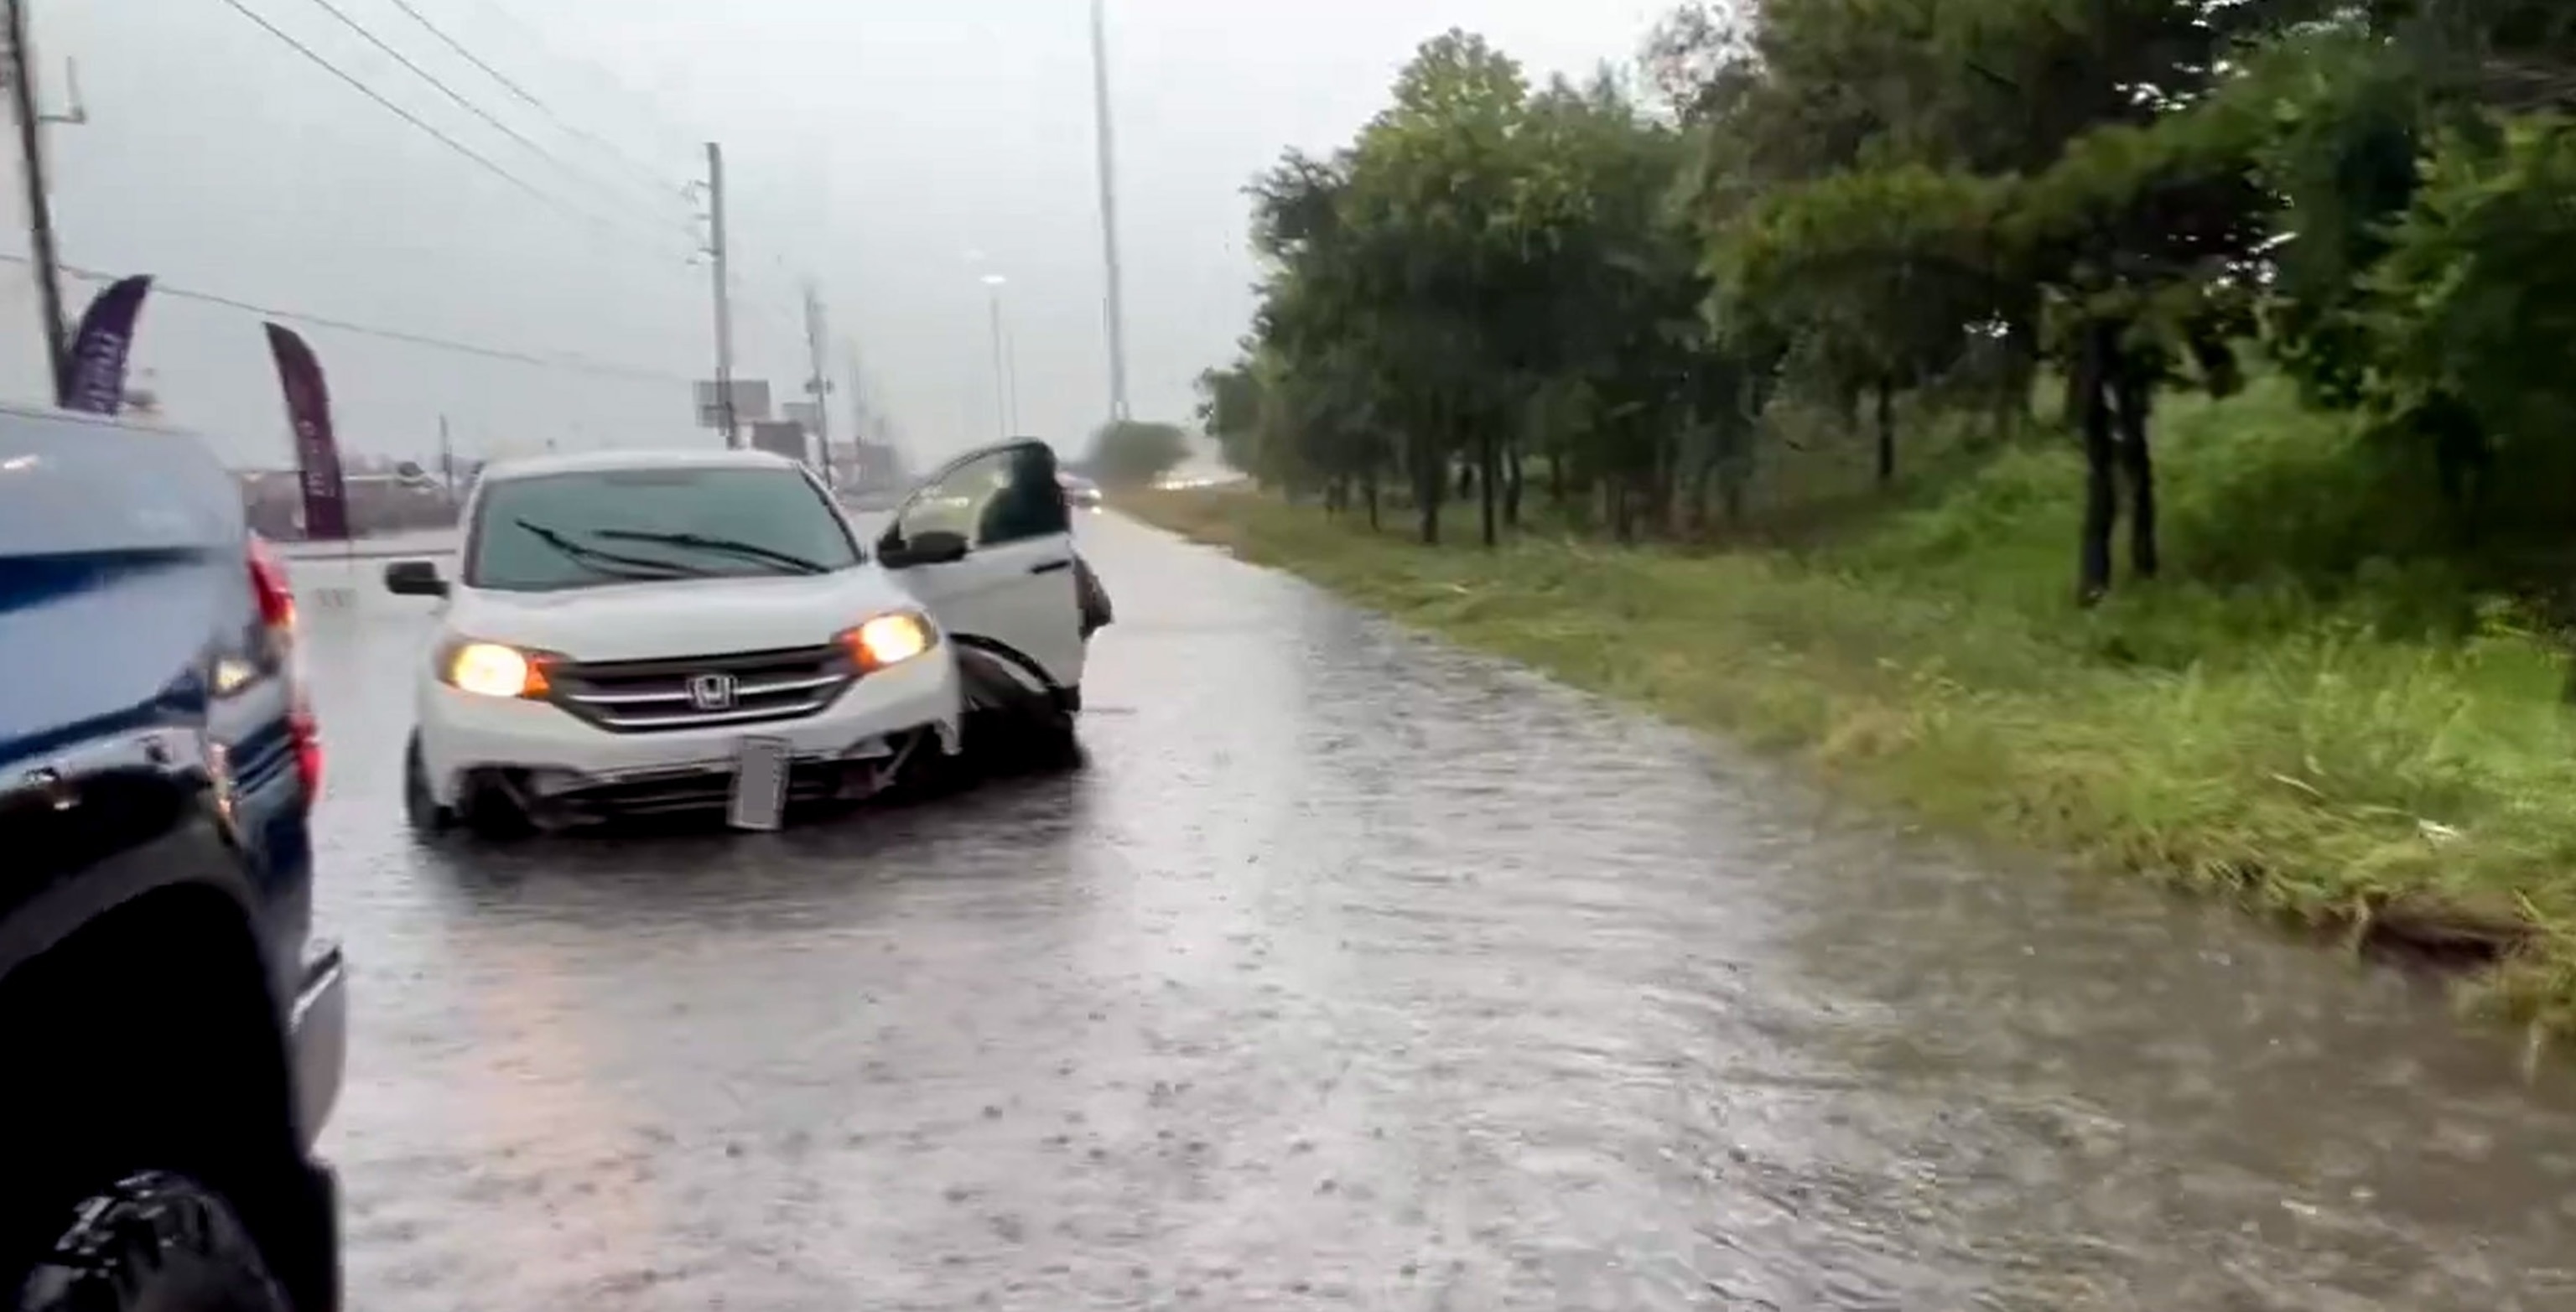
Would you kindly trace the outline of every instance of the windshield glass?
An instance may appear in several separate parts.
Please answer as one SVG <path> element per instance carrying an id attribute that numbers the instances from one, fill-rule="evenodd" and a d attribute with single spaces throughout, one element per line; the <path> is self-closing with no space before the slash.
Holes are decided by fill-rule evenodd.
<path id="1" fill-rule="evenodd" d="M 583 471 L 490 483 L 481 496 L 465 561 L 465 585 L 489 590 L 540 591 L 657 579 L 817 573 L 856 565 L 863 557 L 842 520 L 803 474 L 787 469 L 715 467 Z"/>

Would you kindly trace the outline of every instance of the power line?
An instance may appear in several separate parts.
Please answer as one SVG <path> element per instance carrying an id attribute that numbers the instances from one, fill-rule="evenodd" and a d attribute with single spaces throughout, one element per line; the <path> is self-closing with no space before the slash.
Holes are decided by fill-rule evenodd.
<path id="1" fill-rule="evenodd" d="M 330 0 L 308 0 L 377 50 L 435 89 L 459 107 L 545 161 L 561 173 L 588 182 L 595 187 L 600 185 L 538 142 L 518 131 L 422 66 Z"/>
<path id="2" fill-rule="evenodd" d="M 665 146 L 674 150 L 684 148 L 684 139 L 696 136 L 695 132 L 682 132 L 662 111 L 662 107 L 648 94 L 638 91 L 610 70 L 595 61 L 568 54 L 554 47 L 547 36 L 495 0 L 476 0 L 477 7 L 514 27 L 527 38 L 530 46 L 551 55 L 559 61 L 587 69 L 591 77 L 601 85 L 618 93 L 646 112 Z"/>
<path id="3" fill-rule="evenodd" d="M 574 124 L 551 108 L 546 102 L 494 67 L 440 27 L 407 0 L 389 0 L 392 4 L 460 58 L 472 65 L 521 101 L 543 114 L 565 132 L 588 142 L 608 157 L 614 159 L 657 191 L 665 191 L 674 196 L 681 195 L 679 189 L 671 187 L 651 166 L 639 163 L 612 143 Z"/>
<path id="4" fill-rule="evenodd" d="M 241 310 L 273 319 L 494 360 L 608 377 L 659 382 L 689 382 L 688 376 L 594 360 L 570 353 L 536 354 L 263 305 L 223 295 L 172 285 L 155 277 L 154 294 Z M 65 264 L 62 272 L 89 283 L 111 282 L 121 275 Z M 0 262 L 22 265 L 33 263 L 27 256 L 0 252 Z"/>
<path id="5" fill-rule="evenodd" d="M 434 138 L 450 150 L 558 212 L 600 227 L 612 226 L 595 216 L 574 208 L 452 137 L 383 95 L 279 27 L 240 0 L 220 1 L 305 58 L 413 127 Z M 354 22 L 322 0 L 314 0 L 354 26 Z"/>

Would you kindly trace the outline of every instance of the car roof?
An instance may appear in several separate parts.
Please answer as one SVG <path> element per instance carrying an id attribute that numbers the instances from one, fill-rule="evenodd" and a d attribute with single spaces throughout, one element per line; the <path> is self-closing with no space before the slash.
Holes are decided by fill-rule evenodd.
<path id="1" fill-rule="evenodd" d="M 495 461 L 485 466 L 479 477 L 484 483 L 559 474 L 637 470 L 712 468 L 801 468 L 799 463 L 773 453 L 750 448 L 637 448 L 526 457 Z"/>

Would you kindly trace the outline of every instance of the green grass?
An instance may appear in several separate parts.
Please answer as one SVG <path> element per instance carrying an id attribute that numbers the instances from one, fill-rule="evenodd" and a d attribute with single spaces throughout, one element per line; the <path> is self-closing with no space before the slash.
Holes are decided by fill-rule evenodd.
<path id="1" fill-rule="evenodd" d="M 2576 722 L 2561 705 L 2564 659 L 2498 605 L 2474 603 L 2445 569 L 2369 559 L 2373 530 L 2309 506 L 2374 506 L 2345 431 L 2268 390 L 2222 404 L 2176 405 L 2163 428 L 2170 576 L 2084 614 L 2070 604 L 2078 463 L 2059 441 L 2013 449 L 1830 544 L 1803 552 L 1624 550 L 1578 539 L 1525 540 L 1497 551 L 1413 545 L 1392 516 L 1384 534 L 1255 492 L 1217 490 L 1132 494 L 1119 502 L 1138 517 L 1300 574 L 1404 621 L 1695 725 L 1800 754 L 1840 779 L 1937 821 L 2220 894 L 2309 925 L 2478 962 L 2474 1000 L 2554 1029 L 2576 1028 Z"/>

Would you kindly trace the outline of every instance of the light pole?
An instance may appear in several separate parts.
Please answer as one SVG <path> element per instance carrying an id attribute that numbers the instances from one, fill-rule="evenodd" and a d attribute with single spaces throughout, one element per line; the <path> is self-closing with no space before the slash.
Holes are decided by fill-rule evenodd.
<path id="1" fill-rule="evenodd" d="M 1104 263 L 1104 312 L 1108 353 L 1110 420 L 1116 422 L 1129 419 L 1124 331 L 1122 274 L 1116 200 L 1114 136 L 1108 66 L 1105 0 L 1092 0 L 1090 18 L 1093 74 L 1097 180 Z"/>
<path id="2" fill-rule="evenodd" d="M 996 273 L 986 273 L 980 278 L 988 291 L 992 359 L 994 375 L 996 418 L 999 439 L 1006 441 L 1012 436 L 1016 409 L 1015 385 L 1008 362 L 1002 291 L 1007 282 L 1006 276 Z"/>

